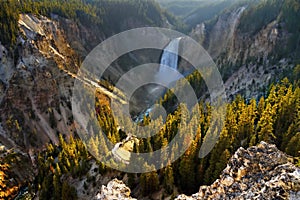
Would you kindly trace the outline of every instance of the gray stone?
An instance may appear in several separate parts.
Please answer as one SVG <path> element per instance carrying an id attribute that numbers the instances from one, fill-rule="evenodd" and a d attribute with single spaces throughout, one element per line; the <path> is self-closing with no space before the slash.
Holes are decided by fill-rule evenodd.
<path id="1" fill-rule="evenodd" d="M 222 173 L 219 179 L 214 182 L 211 186 L 201 186 L 198 193 L 195 194 L 190 197 L 181 194 L 176 200 L 207 199 L 224 199 L 228 200 L 257 199 L 261 200 L 272 199 L 287 199 L 296 200 L 300 199 L 300 169 L 288 161 L 288 156 L 277 149 L 275 145 L 272 145 L 262 142 L 258 145 L 247 149 L 239 148 L 230 160 L 227 166 Z"/>

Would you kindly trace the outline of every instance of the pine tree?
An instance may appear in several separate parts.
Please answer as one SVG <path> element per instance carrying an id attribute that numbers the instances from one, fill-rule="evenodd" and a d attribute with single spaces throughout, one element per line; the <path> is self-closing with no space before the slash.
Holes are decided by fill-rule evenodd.
<path id="1" fill-rule="evenodd" d="M 128 178 L 128 185 L 130 188 L 134 188 L 135 186 L 135 182 L 136 174 L 133 173 L 129 173 L 127 174 Z"/>
<path id="2" fill-rule="evenodd" d="M 225 149 L 222 154 L 221 153 L 220 159 L 216 164 L 215 170 L 214 171 L 214 175 L 212 176 L 217 177 L 221 174 L 221 173 L 224 168 L 225 168 L 227 163 L 228 163 L 228 161 L 231 156 L 230 151 L 227 149 Z"/>
<path id="3" fill-rule="evenodd" d="M 260 141 L 264 141 L 270 143 L 271 143 L 275 141 L 276 137 L 273 132 L 274 117 L 274 113 L 273 111 L 270 103 L 268 103 L 266 104 L 266 108 L 263 112 L 259 122 L 258 123 L 257 127 L 258 135 L 258 139 L 260 143 Z"/>
<path id="4" fill-rule="evenodd" d="M 59 177 L 62 175 L 60 167 L 58 163 L 56 163 L 55 174 Z"/>
<path id="5" fill-rule="evenodd" d="M 295 156 L 299 157 L 300 155 L 300 131 L 298 131 L 291 139 L 288 144 L 285 150 L 287 154 L 291 155 L 297 157 Z"/>
<path id="6" fill-rule="evenodd" d="M 56 199 L 60 199 L 61 197 L 61 187 L 60 176 L 59 178 L 58 174 L 54 174 L 53 177 L 53 185 L 54 189 L 53 198 Z"/>
<path id="7" fill-rule="evenodd" d="M 173 192 L 174 180 L 173 170 L 171 165 L 168 165 L 168 166 L 164 168 L 163 173 L 163 185 L 165 190 L 170 194 L 174 193 Z"/>
<path id="8" fill-rule="evenodd" d="M 158 175 L 154 170 L 153 172 L 143 173 L 140 177 L 140 184 L 142 189 L 142 193 L 144 196 L 148 196 L 154 192 L 156 192 L 158 190 L 159 186 L 159 179 Z M 146 164 L 145 163 L 145 168 L 148 169 L 154 169 L 154 166 L 149 166 Z"/>
<path id="9" fill-rule="evenodd" d="M 185 191 L 189 193 L 193 191 L 197 187 L 196 180 L 196 165 L 195 161 L 196 153 L 196 145 L 194 141 L 193 140 L 192 144 L 186 152 L 181 159 L 179 168 L 180 182 L 181 188 Z"/>
<path id="10" fill-rule="evenodd" d="M 64 181 L 62 185 L 62 189 L 61 198 L 63 200 L 75 200 L 79 199 L 77 197 L 77 193 L 75 188 L 71 186 L 65 181 Z"/>
<path id="11" fill-rule="evenodd" d="M 99 156 L 99 154 L 98 147 L 95 142 L 94 138 L 90 138 L 88 144 L 89 149 L 92 155 L 95 156 L 96 160 Z M 98 138 L 97 136 L 96 138 Z"/>

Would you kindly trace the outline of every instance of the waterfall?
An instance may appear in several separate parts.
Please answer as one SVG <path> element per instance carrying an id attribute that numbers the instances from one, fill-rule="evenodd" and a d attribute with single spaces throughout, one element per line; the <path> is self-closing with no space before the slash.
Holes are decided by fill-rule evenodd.
<path id="1" fill-rule="evenodd" d="M 171 41 L 164 50 L 161 58 L 160 65 L 168 66 L 172 68 L 177 70 L 178 64 L 178 57 L 179 45 L 181 38 L 179 37 L 180 38 L 176 38 Z M 164 73 L 164 68 L 160 67 L 159 73 Z"/>
<path id="2" fill-rule="evenodd" d="M 165 83 L 167 81 L 168 85 L 166 86 L 170 87 L 172 83 L 173 83 L 179 79 L 181 77 L 173 76 L 169 76 L 169 72 L 166 69 L 166 67 L 169 67 L 175 70 L 177 70 L 178 66 L 178 54 L 181 37 L 173 39 L 168 45 L 167 45 L 162 54 L 160 62 L 160 67 L 157 74 L 156 74 L 155 78 L 157 82 L 160 82 L 160 80 L 164 80 Z M 148 91 L 155 96 L 158 98 L 154 100 L 156 100 L 161 97 L 165 94 L 166 90 L 167 89 L 160 87 L 162 86 L 159 86 L 152 88 Z M 149 115 L 153 109 L 153 105 L 147 109 L 137 117 L 135 121 L 138 122 L 143 120 L 143 115 L 149 116 Z"/>
<path id="3" fill-rule="evenodd" d="M 173 39 L 168 45 L 167 45 L 162 54 L 160 62 L 160 67 L 157 74 L 156 73 L 156 78 L 157 82 L 160 82 L 161 80 L 165 80 L 163 81 L 168 83 L 168 85 L 166 86 L 170 87 L 172 83 L 173 83 L 179 79 L 181 77 L 175 76 L 169 76 L 169 71 L 168 73 L 167 67 L 169 67 L 173 69 L 173 70 L 177 70 L 178 68 L 178 60 L 179 46 L 181 38 L 181 37 Z"/>

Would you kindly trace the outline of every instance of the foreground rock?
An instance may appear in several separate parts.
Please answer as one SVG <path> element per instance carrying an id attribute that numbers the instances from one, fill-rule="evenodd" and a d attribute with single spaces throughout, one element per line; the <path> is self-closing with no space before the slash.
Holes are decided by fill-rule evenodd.
<path id="1" fill-rule="evenodd" d="M 128 200 L 135 200 L 135 199 L 130 197 L 131 191 L 122 181 L 115 179 L 106 184 L 108 185 L 106 186 L 102 185 L 101 191 L 102 192 L 98 193 L 95 199 L 100 200 L 113 200 L 117 199 Z"/>
<path id="2" fill-rule="evenodd" d="M 222 173 L 219 180 L 218 178 L 211 186 L 201 186 L 199 192 L 189 197 L 182 195 L 178 196 L 177 200 L 208 199 L 252 199 L 259 199 L 263 200 L 270 199 L 300 199 L 300 169 L 296 167 L 291 163 L 289 161 L 287 156 L 276 148 L 275 145 L 270 145 L 262 141 L 258 146 L 251 147 L 246 150 L 240 147 L 230 160 L 227 166 Z"/>

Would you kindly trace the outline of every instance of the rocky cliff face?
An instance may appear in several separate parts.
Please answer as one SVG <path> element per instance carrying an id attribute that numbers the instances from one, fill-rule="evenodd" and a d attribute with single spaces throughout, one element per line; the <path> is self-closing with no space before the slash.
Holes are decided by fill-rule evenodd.
<path id="1" fill-rule="evenodd" d="M 216 22 L 212 28 L 207 38 L 208 41 L 205 41 L 207 45 L 207 49 L 211 56 L 215 58 L 219 56 L 224 50 L 224 48 L 226 48 L 232 45 L 229 43 L 232 43 L 234 39 L 234 36 L 239 20 L 240 17 L 245 10 L 246 8 L 243 6 L 228 12 L 227 12 L 219 16 Z"/>
<path id="2" fill-rule="evenodd" d="M 265 25 L 261 26 L 257 31 L 250 33 L 241 31 L 240 25 L 242 17 L 246 18 L 251 16 L 248 12 L 248 4 L 245 5 L 234 7 L 225 11 L 214 20 L 206 23 L 202 23 L 196 26 L 191 32 L 191 36 L 201 43 L 216 62 L 224 78 L 227 93 L 228 97 L 232 97 L 238 94 L 242 94 L 245 98 L 257 97 L 261 96 L 266 86 L 270 84 L 272 81 L 276 81 L 283 77 L 284 72 L 289 70 L 294 66 L 290 64 L 291 59 L 289 54 L 278 57 L 277 52 L 278 45 L 283 47 L 287 44 L 288 38 L 293 34 L 288 32 L 280 18 L 281 12 Z"/>
<path id="3" fill-rule="evenodd" d="M 12 145 L 6 142 L 5 145 L 12 147 L 21 147 L 26 149 L 42 144 L 50 139 L 54 143 L 58 143 L 57 132 L 69 133 L 72 129 L 70 119 L 70 108 L 66 105 L 70 104 L 69 97 L 71 96 L 70 89 L 72 85 L 72 78 L 66 74 L 63 70 L 76 71 L 78 67 L 78 63 L 76 59 L 76 54 L 66 40 L 66 36 L 61 28 L 59 23 L 43 17 L 38 18 L 32 15 L 24 15 L 20 16 L 19 24 L 21 32 L 19 39 L 19 43 L 14 56 L 10 55 L 5 50 L 2 55 L 1 67 L 2 75 L 2 82 L 4 86 L 2 91 L 3 97 L 0 109 L 1 111 L 2 125 L 6 133 L 2 135 L 14 141 Z"/>
<path id="4" fill-rule="evenodd" d="M 73 85 L 73 78 L 63 70 L 76 71 L 78 67 L 78 56 L 70 46 L 66 39 L 67 37 L 58 21 L 53 21 L 43 16 L 37 17 L 33 15 L 26 14 L 22 14 L 19 21 L 20 33 L 17 47 L 13 52 L 0 45 L 0 138 L 0 146 L 4 148 L 0 153 L 1 160 L 0 165 L 4 163 L 10 163 L 7 172 L 9 178 L 5 184 L 15 187 L 20 187 L 22 184 L 33 180 L 35 172 L 35 153 L 34 149 L 39 149 L 46 143 L 50 141 L 54 143 L 58 143 L 58 133 L 73 133 L 73 125 L 70 104 L 71 89 Z"/>
<path id="5" fill-rule="evenodd" d="M 219 15 L 216 19 L 206 23 L 202 23 L 198 25 L 192 30 L 191 34 L 195 39 L 204 38 L 204 40 L 200 41 L 214 59 L 218 58 L 218 61 L 224 64 L 228 62 L 232 64 L 238 64 L 245 63 L 249 59 L 253 57 L 266 60 L 268 57 L 274 50 L 276 44 L 286 41 L 289 34 L 284 28 L 284 24 L 280 24 L 281 22 L 279 17 L 274 17 L 274 20 L 261 27 L 256 31 L 252 33 L 244 32 L 240 30 L 240 25 L 242 16 L 247 17 L 248 15 L 247 10 L 249 5 L 245 4 L 245 5 L 232 8 Z"/>
<path id="6" fill-rule="evenodd" d="M 178 196 L 176 200 L 209 199 L 259 199 L 263 200 L 270 199 L 300 199 L 300 169 L 296 167 L 289 161 L 289 157 L 285 154 L 277 149 L 274 144 L 272 145 L 262 142 L 257 146 L 251 147 L 247 149 L 241 148 L 233 155 L 227 166 L 223 171 L 219 179 L 217 179 L 211 186 L 201 186 L 198 193 L 195 194 L 190 197 L 183 195 Z"/>

